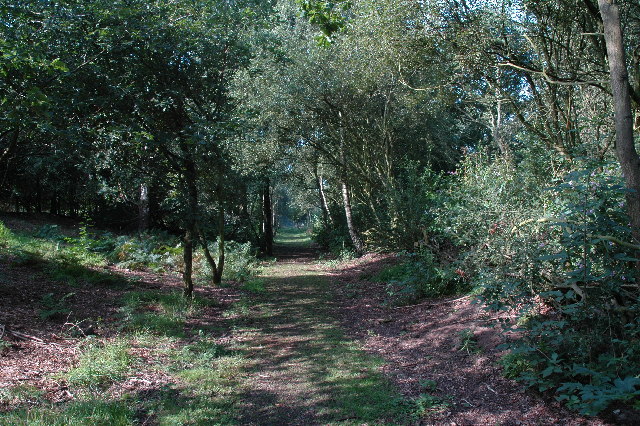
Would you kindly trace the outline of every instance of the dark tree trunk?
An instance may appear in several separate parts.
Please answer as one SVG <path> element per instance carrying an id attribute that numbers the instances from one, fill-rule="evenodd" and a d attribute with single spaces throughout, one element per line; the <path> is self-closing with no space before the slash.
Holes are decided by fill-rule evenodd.
<path id="1" fill-rule="evenodd" d="M 618 5 L 615 0 L 598 0 L 599 7 L 603 22 L 610 73 L 615 112 L 616 146 L 616 154 L 621 167 L 627 188 L 630 190 L 627 195 L 628 212 L 631 222 L 632 234 L 636 243 L 640 241 L 640 158 L 635 148 L 633 130 L 633 117 L 631 107 L 629 79 L 626 66 L 624 45 Z"/>
<path id="2" fill-rule="evenodd" d="M 36 182 L 36 192 L 35 197 L 36 195 L 35 205 L 35 209 L 36 213 L 42 213 L 42 187 L 40 178 L 38 178 Z"/>
<path id="3" fill-rule="evenodd" d="M 192 270 L 193 272 L 193 240 L 196 235 L 198 208 L 197 176 L 195 163 L 191 157 L 187 147 L 183 146 L 182 151 L 185 156 L 184 163 L 184 175 L 187 192 L 187 209 L 186 216 L 184 220 L 185 232 L 185 236 L 183 241 L 184 253 L 184 270 L 183 275 L 184 297 L 192 297 L 193 289 Z"/>
<path id="4" fill-rule="evenodd" d="M 225 243 L 224 202 L 222 182 L 222 170 L 220 169 L 216 188 L 216 192 L 218 200 L 218 221 L 217 225 L 218 229 L 218 261 L 217 263 L 211 254 L 206 237 L 203 232 L 199 230 L 201 240 L 206 259 L 212 271 L 212 284 L 221 284 L 224 269 L 225 257 Z"/>
<path id="5" fill-rule="evenodd" d="M 266 178 L 264 183 L 263 192 L 263 214 L 265 249 L 265 253 L 269 256 L 273 256 L 273 214 L 271 196 L 270 179 Z"/>
<path id="6" fill-rule="evenodd" d="M 54 191 L 50 202 L 50 213 L 54 215 L 58 215 L 59 213 L 59 203 L 58 198 L 57 191 Z"/>
<path id="7" fill-rule="evenodd" d="M 193 259 L 193 229 L 187 226 L 183 240 L 183 259 L 184 263 L 183 278 L 183 295 L 188 298 L 193 297 L 193 289 L 194 289 L 192 277 Z"/>

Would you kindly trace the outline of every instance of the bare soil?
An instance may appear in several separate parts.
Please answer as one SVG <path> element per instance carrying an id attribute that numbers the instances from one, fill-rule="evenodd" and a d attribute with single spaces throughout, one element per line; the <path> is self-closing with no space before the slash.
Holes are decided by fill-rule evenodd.
<path id="1" fill-rule="evenodd" d="M 622 413 L 610 420 L 599 418 L 586 418 L 569 411 L 554 400 L 535 394 L 516 382 L 504 377 L 498 361 L 504 353 L 498 346 L 505 342 L 496 314 L 486 311 L 470 297 L 456 297 L 428 300 L 413 306 L 399 307 L 385 306 L 385 284 L 370 281 L 370 277 L 397 261 L 393 255 L 369 254 L 348 264 L 334 272 L 334 287 L 341 306 L 339 310 L 343 326 L 355 337 L 359 339 L 367 350 L 383 357 L 387 362 L 384 370 L 405 396 L 418 396 L 423 390 L 422 381 L 431 380 L 437 383 L 434 395 L 452 402 L 447 410 L 434 412 L 423 419 L 421 424 L 448 425 L 580 425 L 640 424 L 640 419 L 629 413 Z M 479 347 L 477 353 L 464 349 L 461 334 L 472 332 Z"/>

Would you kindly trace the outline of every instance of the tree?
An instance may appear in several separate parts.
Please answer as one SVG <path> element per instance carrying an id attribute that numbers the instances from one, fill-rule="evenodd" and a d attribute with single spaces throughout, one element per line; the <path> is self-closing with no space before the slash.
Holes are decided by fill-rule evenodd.
<path id="1" fill-rule="evenodd" d="M 633 131 L 633 116 L 631 106 L 630 85 L 625 56 L 625 49 L 618 3 L 614 0 L 598 0 L 599 8 L 603 23 L 610 72 L 612 93 L 615 112 L 616 152 L 628 190 L 627 197 L 627 208 L 631 223 L 632 234 L 636 242 L 640 242 L 640 158 L 636 150 Z"/>

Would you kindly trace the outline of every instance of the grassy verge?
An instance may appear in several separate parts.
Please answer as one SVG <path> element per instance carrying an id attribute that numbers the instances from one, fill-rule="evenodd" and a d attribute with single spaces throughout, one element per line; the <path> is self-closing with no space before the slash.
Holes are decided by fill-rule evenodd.
<path id="1" fill-rule="evenodd" d="M 14 272 L 26 283 L 47 280 L 53 287 L 50 293 L 45 293 L 40 301 L 25 302 L 25 312 L 33 312 L 33 304 L 45 330 L 41 337 L 46 338 L 47 323 L 55 324 L 65 320 L 70 313 L 78 311 L 78 293 L 91 294 L 90 289 L 107 286 L 117 295 L 108 308 L 119 313 L 108 324 L 101 322 L 104 332 L 99 336 L 85 334 L 69 335 L 66 343 L 75 342 L 75 360 L 71 368 L 48 374 L 44 381 L 38 378 L 0 389 L 0 425 L 125 425 L 145 423 L 163 424 L 230 424 L 238 416 L 239 397 L 246 389 L 244 369 L 248 362 L 241 352 L 231 350 L 216 338 L 228 324 L 203 324 L 195 327 L 208 309 L 218 309 L 216 302 L 202 298 L 186 300 L 177 292 L 173 293 L 163 289 L 141 289 L 135 279 L 108 272 L 104 267 L 113 261 L 109 257 L 113 250 L 105 239 L 93 239 L 81 230 L 76 238 L 61 235 L 55 227 L 48 226 L 36 231 L 10 231 L 0 221 L 0 263 L 17 268 Z M 15 358 L 32 356 L 4 340 L 0 340 L 3 356 Z M 141 260 L 142 241 L 133 249 L 132 237 L 122 245 Z M 13 287 L 12 277 L 2 275 L 0 285 L 8 291 L 23 291 Z M 249 283 L 247 290 L 260 291 L 260 282 Z M 96 320 L 106 314 L 97 310 L 90 313 Z M 57 399 L 62 391 L 66 402 L 50 402 Z M 140 266 L 151 270 L 158 265 L 144 263 Z M 45 359 L 35 358 L 25 360 L 35 364 Z M 56 382 L 58 387 L 53 390 L 46 383 Z M 117 248 L 122 256 L 122 247 Z"/>

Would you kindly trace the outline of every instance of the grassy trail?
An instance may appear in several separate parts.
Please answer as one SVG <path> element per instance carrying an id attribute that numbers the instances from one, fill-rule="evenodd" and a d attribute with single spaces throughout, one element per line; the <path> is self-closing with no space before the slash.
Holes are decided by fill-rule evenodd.
<path id="1" fill-rule="evenodd" d="M 239 349 L 246 353 L 250 361 L 249 389 L 242 401 L 242 417 L 238 420 L 243 424 L 360 424 L 364 422 L 387 423 L 400 423 L 403 414 L 401 400 L 378 370 L 381 361 L 363 352 L 356 343 L 344 336 L 336 319 L 329 279 L 323 275 L 322 266 L 317 261 L 301 260 L 289 257 L 288 253 L 308 250 L 303 236 L 288 232 L 279 242 L 280 253 L 288 260 L 280 261 L 265 269 L 261 281 L 262 285 L 254 289 L 255 295 L 238 306 L 245 311 L 239 324 L 238 334 Z"/>
<path id="2" fill-rule="evenodd" d="M 51 240 L 34 237 L 30 232 L 7 233 L 0 255 L 0 292 L 14 297 L 10 303 L 0 304 L 0 324 L 34 324 L 27 333 L 42 337 L 41 341 L 0 341 L 0 425 L 188 425 L 404 424 L 416 419 L 416 403 L 402 398 L 380 372 L 381 360 L 365 353 L 357 342 L 344 335 L 339 323 L 333 285 L 325 266 L 315 258 L 317 253 L 304 234 L 285 229 L 276 244 L 277 261 L 263 268 L 261 275 L 244 283 L 242 291 L 237 284 L 219 287 L 199 286 L 197 297 L 190 302 L 181 297 L 179 277 L 166 274 L 105 272 L 106 260 L 83 248 L 85 242 L 64 245 L 59 253 L 50 251 Z M 60 321 L 39 316 L 48 305 L 36 301 L 49 291 L 58 311 L 76 314 L 78 329 L 87 320 L 97 327 L 97 335 L 73 334 L 74 328 L 59 336 Z M 21 292 L 12 291 L 15 280 L 24 282 Z"/>

